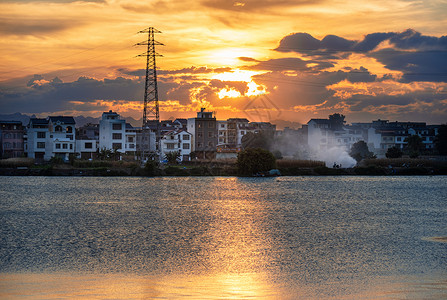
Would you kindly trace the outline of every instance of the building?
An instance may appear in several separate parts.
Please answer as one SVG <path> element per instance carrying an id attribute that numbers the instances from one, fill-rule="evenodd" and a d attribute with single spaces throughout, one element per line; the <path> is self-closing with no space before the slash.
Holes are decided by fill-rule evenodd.
<path id="1" fill-rule="evenodd" d="M 93 159 L 97 158 L 97 152 L 99 148 L 99 124 L 93 124 L 89 123 L 81 127 L 76 130 L 76 153 L 78 158 L 85 159 Z"/>
<path id="2" fill-rule="evenodd" d="M 190 157 L 192 146 L 192 134 L 182 129 L 176 129 L 178 130 L 173 130 L 164 134 L 161 139 L 161 143 L 162 155 L 163 159 L 169 152 L 174 152 L 178 151 L 180 155 L 180 161 L 188 161 L 192 158 Z"/>
<path id="3" fill-rule="evenodd" d="M 204 107 L 199 111 L 196 118 L 189 118 L 187 122 L 187 131 L 191 133 L 193 138 L 192 149 L 195 153 L 198 158 L 215 158 L 218 140 L 218 135 L 217 122 L 215 116 L 213 116 L 213 112 L 206 112 Z"/>
<path id="4" fill-rule="evenodd" d="M 126 150 L 126 124 L 125 120 L 121 118 L 119 114 L 110 110 L 109 112 L 104 112 L 100 121 L 99 126 L 99 149 L 115 150 L 123 154 Z"/>
<path id="5" fill-rule="evenodd" d="M 244 118 L 231 118 L 227 120 L 228 128 L 227 133 L 228 131 L 228 145 L 231 147 L 241 147 L 242 143 L 242 137 L 250 131 L 254 132 L 256 127 L 251 127 L 248 120 Z M 252 123 L 255 124 L 261 124 L 259 123 Z"/>
<path id="6" fill-rule="evenodd" d="M 75 148 L 76 144 L 75 135 L 75 121 L 73 117 L 69 116 L 51 116 L 45 119 L 37 118 L 31 118 L 27 129 L 25 150 L 29 157 L 34 158 L 38 162 L 48 161 L 53 157 L 59 157 L 68 162 L 70 156 L 75 154 Z"/>
<path id="7" fill-rule="evenodd" d="M 24 127 L 20 121 L 0 121 L 0 158 L 7 158 L 22 157 L 24 154 L 24 136 L 25 132 Z"/>

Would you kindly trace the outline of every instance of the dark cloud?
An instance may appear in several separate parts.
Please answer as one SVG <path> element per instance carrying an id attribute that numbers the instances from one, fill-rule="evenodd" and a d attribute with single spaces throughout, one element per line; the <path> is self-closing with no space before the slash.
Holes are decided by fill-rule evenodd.
<path id="1" fill-rule="evenodd" d="M 404 73 L 402 82 L 419 81 L 447 82 L 447 36 L 437 37 L 429 36 L 425 36 L 411 29 L 398 33 L 374 33 L 366 35 L 363 40 L 359 41 L 348 40 L 334 35 L 328 35 L 320 41 L 307 33 L 295 33 L 285 37 L 281 40 L 279 46 L 275 50 L 282 52 L 294 52 L 303 54 L 313 58 L 316 61 L 334 61 L 341 58 L 347 58 L 351 53 L 359 52 L 375 59 L 386 66 L 390 70 L 400 71 Z M 387 40 L 390 48 L 376 50 L 379 45 Z"/>
<path id="2" fill-rule="evenodd" d="M 245 12 L 252 12 L 261 11 L 265 9 L 279 8 L 290 7 L 294 7 L 318 3 L 321 1 L 309 0 L 236 0 L 232 1 L 212 0 L 205 0 L 201 1 L 202 5 L 215 9 L 216 9 Z"/>
<path id="3" fill-rule="evenodd" d="M 239 60 L 246 62 L 259 62 L 259 61 L 253 58 L 247 57 L 238 57 Z"/>
<path id="4" fill-rule="evenodd" d="M 34 75 L 28 82 L 27 86 L 19 89 L 3 91 L 0 95 L 0 111 L 19 111 L 27 113 L 39 113 L 47 111 L 60 111 L 73 109 L 72 101 L 88 103 L 99 99 L 104 100 L 135 100 L 142 99 L 144 89 L 142 83 L 136 80 L 132 80 L 119 77 L 112 80 L 110 79 L 98 80 L 85 77 L 81 77 L 73 82 L 64 83 L 57 77 L 50 80 L 45 80 L 44 76 L 38 75 Z"/>
<path id="5" fill-rule="evenodd" d="M 81 25 L 82 25 L 82 21 L 77 21 L 61 19 L 43 19 L 39 18 L 27 19 L 20 19 L 9 17 L 0 17 L 0 33 L 6 35 L 38 35 L 47 33 L 51 33 L 64 30 Z"/>
<path id="6" fill-rule="evenodd" d="M 369 56 L 373 57 L 383 64 L 384 64 L 387 69 L 401 71 L 404 73 L 402 78 L 402 82 L 421 81 L 447 82 L 447 51 L 435 51 L 412 52 L 389 49 L 384 49 L 370 54 Z"/>
<path id="7" fill-rule="evenodd" d="M 279 59 L 272 59 L 265 61 L 256 61 L 259 62 L 255 65 L 245 67 L 246 69 L 253 70 L 278 71 L 288 71 L 309 72 L 322 70 L 328 68 L 335 66 L 332 63 L 328 62 L 312 60 L 305 61 L 299 58 L 281 58 Z"/>
<path id="8" fill-rule="evenodd" d="M 63 3 L 82 2 L 95 2 L 102 3 L 106 1 L 104 0 L 2 0 L 2 2 L 9 3 L 36 3 L 34 2 L 41 3 Z"/>

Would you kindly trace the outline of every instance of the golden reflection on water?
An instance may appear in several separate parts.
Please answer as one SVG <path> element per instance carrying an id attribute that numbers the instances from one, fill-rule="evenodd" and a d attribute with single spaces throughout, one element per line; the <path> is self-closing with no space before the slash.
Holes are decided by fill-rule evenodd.
<path id="1" fill-rule="evenodd" d="M 134 275 L 116 274 L 87 275 L 71 274 L 35 274 L 26 273 L 22 274 L 0 274 L 0 299 L 152 299 L 156 298 L 173 299 L 185 298 L 194 299 L 242 299 L 246 298 L 261 299 L 274 298 L 277 293 L 258 279 L 256 274 L 237 274 L 231 273 L 212 276 L 166 276 L 158 277 Z"/>

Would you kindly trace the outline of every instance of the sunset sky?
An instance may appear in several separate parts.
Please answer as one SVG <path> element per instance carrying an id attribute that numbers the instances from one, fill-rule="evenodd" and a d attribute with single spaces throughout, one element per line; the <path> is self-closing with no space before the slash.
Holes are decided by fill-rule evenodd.
<path id="1" fill-rule="evenodd" d="M 335 112 L 344 113 L 348 122 L 367 122 L 377 118 L 395 121 L 422 121 L 432 124 L 447 123 L 447 0 L 315 0 L 247 0 L 231 1 L 209 0 L 160 0 L 156 1 L 140 0 L 68 1 L 1 0 L 0 7 L 0 115 L 18 112 L 45 117 L 49 115 L 80 115 L 97 117 L 111 109 L 126 117 L 141 119 L 144 93 L 145 59 L 136 57 L 147 49 L 135 45 L 148 37 L 137 32 L 151 26 L 161 31 L 155 38 L 166 46 L 158 46 L 156 51 L 164 55 L 157 59 L 161 119 L 193 116 L 201 106 L 217 112 L 217 118 L 244 117 L 252 121 L 268 121 L 283 120 L 305 124 L 312 118 L 324 118 Z"/>

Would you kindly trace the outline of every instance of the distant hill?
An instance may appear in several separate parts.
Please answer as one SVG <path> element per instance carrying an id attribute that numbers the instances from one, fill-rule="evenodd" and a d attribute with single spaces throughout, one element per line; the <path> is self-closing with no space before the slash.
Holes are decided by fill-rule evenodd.
<path id="1" fill-rule="evenodd" d="M 302 126 L 302 124 L 298 122 L 289 121 L 283 120 L 271 120 L 270 123 L 275 124 L 277 128 L 277 130 L 282 130 L 286 127 L 290 128 L 291 129 L 300 129 Z"/>
<path id="2" fill-rule="evenodd" d="M 24 126 L 28 125 L 30 118 L 34 118 L 37 116 L 33 115 L 31 116 L 19 113 L 15 113 L 13 114 L 0 114 L 0 120 L 7 121 L 21 121 Z"/>

